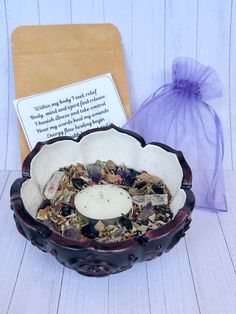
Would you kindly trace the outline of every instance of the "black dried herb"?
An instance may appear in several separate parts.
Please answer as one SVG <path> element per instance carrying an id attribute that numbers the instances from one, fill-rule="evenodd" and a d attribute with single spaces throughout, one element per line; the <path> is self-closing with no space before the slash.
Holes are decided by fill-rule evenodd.
<path id="1" fill-rule="evenodd" d="M 119 223 L 123 226 L 128 230 L 132 230 L 133 226 L 132 227 L 132 223 L 130 219 L 124 216 L 123 216 L 119 219 Z"/>
<path id="2" fill-rule="evenodd" d="M 165 209 L 167 208 L 161 205 L 158 205 L 154 207 L 154 210 L 158 213 L 165 213 L 167 209 Z"/>
<path id="3" fill-rule="evenodd" d="M 174 215 L 173 216 L 173 212 L 170 210 L 169 210 L 166 212 L 170 215 L 170 219 L 172 219 Z"/>
<path id="4" fill-rule="evenodd" d="M 83 179 L 79 178 L 73 178 L 72 181 L 73 186 L 77 189 L 81 189 L 85 183 L 85 181 Z"/>
<path id="5" fill-rule="evenodd" d="M 131 168 L 132 169 L 129 169 L 130 172 L 133 177 L 136 177 L 141 174 L 141 173 Z"/>
<path id="6" fill-rule="evenodd" d="M 98 237 L 99 233 L 100 232 L 96 230 L 93 225 L 89 224 L 87 224 L 81 227 L 81 233 L 85 236 L 91 239 L 93 239 L 97 237 Z"/>
<path id="7" fill-rule="evenodd" d="M 124 184 L 129 187 L 133 186 L 134 183 L 136 178 L 130 175 L 131 176 L 127 176 L 127 177 L 123 179 L 123 184 Z"/>
<path id="8" fill-rule="evenodd" d="M 157 194 L 164 194 L 164 192 L 162 188 L 157 184 L 153 184 L 152 187 L 153 192 Z"/>
<path id="9" fill-rule="evenodd" d="M 148 237 L 144 235 L 139 235 L 141 236 L 136 236 L 135 238 L 136 242 L 137 240 L 139 244 L 143 246 L 147 245 L 147 243 L 149 239 Z"/>
<path id="10" fill-rule="evenodd" d="M 140 189 L 146 186 L 147 184 L 147 182 L 146 181 L 142 181 L 140 182 L 139 182 L 134 186 L 138 189 Z"/>
<path id="11" fill-rule="evenodd" d="M 60 214 L 65 217 L 71 215 L 72 211 L 73 211 L 73 207 L 71 205 L 67 204 L 65 204 L 60 210 Z"/>

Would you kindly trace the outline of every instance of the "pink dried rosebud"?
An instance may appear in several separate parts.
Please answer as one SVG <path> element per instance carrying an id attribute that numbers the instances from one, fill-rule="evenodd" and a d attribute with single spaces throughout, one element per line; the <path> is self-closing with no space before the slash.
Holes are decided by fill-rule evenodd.
<path id="1" fill-rule="evenodd" d="M 114 184 L 118 184 L 122 183 L 122 179 L 120 175 L 108 174 L 107 173 L 106 178 L 110 183 Z"/>

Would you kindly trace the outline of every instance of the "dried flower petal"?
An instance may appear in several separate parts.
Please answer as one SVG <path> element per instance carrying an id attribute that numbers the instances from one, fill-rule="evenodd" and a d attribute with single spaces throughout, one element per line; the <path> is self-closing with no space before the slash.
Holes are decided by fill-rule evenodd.
<path id="1" fill-rule="evenodd" d="M 49 207 L 45 207 L 47 208 L 39 209 L 39 210 L 37 214 L 37 219 L 42 220 L 46 219 L 47 217 L 47 215 L 49 211 Z"/>
<path id="2" fill-rule="evenodd" d="M 116 172 L 117 176 L 118 175 L 123 179 L 124 179 L 131 175 L 129 170 L 125 169 L 118 169 Z"/>
<path id="3" fill-rule="evenodd" d="M 98 182 L 101 180 L 102 176 L 102 171 L 100 166 L 95 164 L 89 164 L 91 165 L 87 165 L 87 169 L 89 177 L 93 180 L 93 181 Z"/>
<path id="4" fill-rule="evenodd" d="M 106 180 L 107 179 L 109 183 L 118 184 L 120 184 L 122 182 L 122 178 L 118 175 L 111 174 L 107 174 L 106 176 Z"/>
<path id="5" fill-rule="evenodd" d="M 45 187 L 44 193 L 47 198 L 39 207 L 37 214 L 37 218 L 47 225 L 50 229 L 58 231 L 65 237 L 83 242 L 90 238 L 102 242 L 113 242 L 122 241 L 134 237 L 142 246 L 147 243 L 148 239 L 145 235 L 147 230 L 153 230 L 158 228 L 165 224 L 173 218 L 173 214 L 169 207 L 171 198 L 170 192 L 161 179 L 144 171 L 140 172 L 122 165 L 116 165 L 111 159 L 106 162 L 98 160 L 93 164 L 85 165 L 80 164 L 72 165 L 62 168 L 54 174 Z M 74 204 L 75 195 L 83 189 L 96 184 L 114 184 L 119 185 L 129 193 L 132 198 L 132 208 L 127 216 L 120 217 L 119 221 L 107 226 L 101 221 L 97 221 L 95 225 L 86 223 L 87 221 L 79 212 L 75 211 Z"/>
<path id="6" fill-rule="evenodd" d="M 139 213 L 137 217 L 137 221 L 144 221 L 148 219 L 148 218 L 154 214 L 154 210 L 152 205 L 151 203 L 147 203 L 147 205 L 143 207 L 141 212 Z"/>

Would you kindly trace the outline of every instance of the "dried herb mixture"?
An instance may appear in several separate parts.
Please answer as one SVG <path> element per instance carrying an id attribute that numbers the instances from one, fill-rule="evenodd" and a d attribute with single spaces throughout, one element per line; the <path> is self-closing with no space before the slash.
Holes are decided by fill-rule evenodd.
<path id="1" fill-rule="evenodd" d="M 173 218 L 173 214 L 170 208 L 171 193 L 161 179 L 144 171 L 140 172 L 122 165 L 116 165 L 111 159 L 106 162 L 97 160 L 94 164 L 81 165 L 83 164 L 77 164 L 62 168 L 55 172 L 47 184 L 44 190 L 45 199 L 40 206 L 37 214 L 37 218 L 51 229 L 62 234 L 65 237 L 76 240 L 87 240 L 88 238 L 103 242 L 112 242 L 121 241 L 133 237 L 142 243 L 146 241 L 145 235 L 146 231 L 156 229 L 167 223 Z M 93 222 L 80 214 L 74 206 L 74 201 L 75 195 L 84 189 L 95 184 L 114 184 L 126 190 L 130 195 L 132 199 L 132 208 L 128 214 L 118 218 L 114 223 L 107 224 L 106 221 L 100 220 Z"/>

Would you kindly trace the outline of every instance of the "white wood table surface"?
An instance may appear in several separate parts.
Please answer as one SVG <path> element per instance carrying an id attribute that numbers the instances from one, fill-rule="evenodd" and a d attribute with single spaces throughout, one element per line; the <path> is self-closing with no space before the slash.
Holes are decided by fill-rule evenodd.
<path id="1" fill-rule="evenodd" d="M 163 314 L 188 314 L 192 313 L 213 314 L 236 314 L 236 136 L 236 0 L 76 0 L 0 0 L 0 314 L 42 314 L 46 313 L 75 314 L 111 313 L 124 314 Z M 143 100 L 165 82 L 170 81 L 172 60 L 178 56 L 187 56 L 196 58 L 204 64 L 208 64 L 216 69 L 222 82 L 223 97 L 210 102 L 221 119 L 225 138 L 225 152 L 224 163 L 227 199 L 229 207 L 228 212 L 212 213 L 208 211 L 194 210 L 192 226 L 186 236 L 172 251 L 152 261 L 135 265 L 131 270 L 104 278 L 97 279 L 84 277 L 60 265 L 53 257 L 38 250 L 29 243 L 17 232 L 9 203 L 9 190 L 12 183 L 20 174 L 19 145 L 17 119 L 12 103 L 14 92 L 10 39 L 12 30 L 19 25 L 57 24 L 61 23 L 112 23 L 118 27 L 121 33 L 124 52 L 131 104 L 133 110 L 139 106 Z"/>

